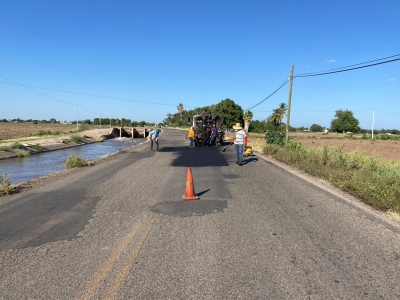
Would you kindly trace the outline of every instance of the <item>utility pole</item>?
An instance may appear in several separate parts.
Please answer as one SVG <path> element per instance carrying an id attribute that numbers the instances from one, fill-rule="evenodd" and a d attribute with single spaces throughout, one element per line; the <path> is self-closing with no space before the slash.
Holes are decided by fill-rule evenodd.
<path id="1" fill-rule="evenodd" d="M 77 130 L 79 130 L 78 124 L 79 126 L 78 115 L 78 104 L 77 106 Z"/>
<path id="2" fill-rule="evenodd" d="M 100 113 L 100 130 L 101 128 L 101 111 Z"/>
<path id="3" fill-rule="evenodd" d="M 288 142 L 288 135 L 290 123 L 290 115 L 291 105 L 292 91 L 293 79 L 294 69 L 294 65 L 292 65 L 291 71 L 291 75 L 289 79 L 290 80 L 290 84 L 288 100 L 288 110 L 287 114 L 286 131 L 286 146 Z"/>
<path id="4" fill-rule="evenodd" d="M 372 110 L 372 141 L 374 138 L 374 110 Z"/>

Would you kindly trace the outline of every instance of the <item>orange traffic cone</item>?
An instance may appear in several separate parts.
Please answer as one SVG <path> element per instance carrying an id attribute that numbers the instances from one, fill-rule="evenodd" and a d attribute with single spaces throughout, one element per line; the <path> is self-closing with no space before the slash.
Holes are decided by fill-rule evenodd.
<path id="1" fill-rule="evenodd" d="M 185 200 L 198 200 L 199 198 L 199 197 L 195 195 L 194 185 L 193 181 L 192 170 L 189 166 L 188 170 L 186 184 L 185 195 L 182 195 L 182 199 Z"/>

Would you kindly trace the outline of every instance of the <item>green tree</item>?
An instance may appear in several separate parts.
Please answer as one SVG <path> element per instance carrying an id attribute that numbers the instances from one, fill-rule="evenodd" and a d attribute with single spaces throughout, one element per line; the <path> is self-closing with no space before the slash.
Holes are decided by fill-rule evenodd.
<path id="1" fill-rule="evenodd" d="M 228 98 L 222 100 L 214 106 L 211 106 L 210 109 L 213 109 L 217 114 L 218 115 L 222 117 L 223 121 L 226 126 L 223 127 L 227 128 L 231 128 L 233 123 L 233 125 L 237 123 L 243 123 L 243 111 L 241 107 L 232 100 Z"/>
<path id="2" fill-rule="evenodd" d="M 334 118 L 331 122 L 331 131 L 334 132 L 346 132 L 348 131 L 353 132 L 357 132 L 360 130 L 359 123 L 358 119 L 355 118 L 352 111 L 346 110 L 337 110 Z"/>
<path id="3" fill-rule="evenodd" d="M 323 127 L 317 124 L 313 124 L 310 126 L 310 130 L 313 132 L 321 132 L 323 131 Z"/>
<path id="4" fill-rule="evenodd" d="M 251 122 L 253 117 L 253 113 L 249 110 L 247 110 L 243 115 L 245 125 L 244 129 L 247 133 L 249 130 L 249 126 Z"/>
<path id="5" fill-rule="evenodd" d="M 281 103 L 278 108 L 273 110 L 273 112 L 268 119 L 268 121 L 272 123 L 275 127 L 275 128 L 279 128 L 280 130 L 284 130 L 283 125 L 284 125 L 283 120 L 287 113 L 287 106 L 285 103 Z"/>

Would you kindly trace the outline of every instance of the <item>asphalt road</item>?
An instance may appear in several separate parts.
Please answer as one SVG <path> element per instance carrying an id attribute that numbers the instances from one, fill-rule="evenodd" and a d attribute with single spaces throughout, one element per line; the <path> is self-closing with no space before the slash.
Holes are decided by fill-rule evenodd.
<path id="1" fill-rule="evenodd" d="M 149 142 L 136 147 L 89 168 L 79 169 L 41 186 L 14 196 L 0 199 L 0 299 L 400 299 L 400 226 L 385 215 L 370 209 L 353 198 L 339 192 L 320 181 L 260 156 L 250 157 L 243 166 L 236 166 L 233 146 L 223 153 L 221 147 L 205 147 L 190 149 L 182 131 L 164 129 L 160 139 L 161 151 L 150 151 Z M 192 167 L 195 190 L 200 199 L 196 201 L 181 201 L 185 189 L 188 167 Z"/>

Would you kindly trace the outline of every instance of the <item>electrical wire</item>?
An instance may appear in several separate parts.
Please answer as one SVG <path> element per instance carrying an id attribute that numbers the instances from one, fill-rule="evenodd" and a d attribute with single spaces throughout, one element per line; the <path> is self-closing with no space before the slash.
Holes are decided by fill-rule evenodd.
<path id="1" fill-rule="evenodd" d="M 62 100 L 48 95 L 37 91 L 33 89 L 28 86 L 25 86 L 13 80 L 2 75 L 0 75 L 0 77 L 2 77 L 9 81 L 0 80 L 2 82 L 13 86 L 37 95 L 44 97 L 48 99 L 57 101 L 76 106 L 77 104 Z"/>
<path id="2" fill-rule="evenodd" d="M 395 57 L 400 56 L 400 54 L 396 54 L 391 56 L 379 59 L 374 60 L 361 63 L 356 64 L 343 67 L 331 69 L 323 71 L 313 72 L 308 73 L 298 74 L 295 76 L 300 76 L 313 74 L 318 73 L 326 72 L 343 69 L 346 68 L 355 67 L 353 66 L 363 65 L 369 63 L 383 60 Z"/>
<path id="3" fill-rule="evenodd" d="M 246 111 L 247 111 L 259 105 L 265 101 L 273 95 L 283 87 L 290 79 L 291 78 L 287 79 L 286 79 L 284 83 L 280 85 L 277 89 L 264 99 L 255 105 L 245 110 Z"/>
<path id="4" fill-rule="evenodd" d="M 70 91 L 63 90 L 50 88 L 42 87 L 27 85 L 16 83 L 18 85 L 25 87 L 35 88 L 49 90 L 56 91 L 60 92 L 86 96 L 93 97 L 108 99 L 119 100 L 131 102 L 135 102 L 160 105 L 173 106 L 177 106 L 174 104 L 162 103 L 138 100 L 123 98 L 108 96 L 107 96 L 85 93 Z M 7 83 L 5 84 L 9 84 L 11 83 L 1 80 L 0 81 L 0 82 Z M 2 77 L 7 78 L 4 76 L 0 75 L 0 77 Z M 193 107 L 191 106 L 185 106 L 188 107 Z"/>
<path id="5" fill-rule="evenodd" d="M 0 80 L 0 82 L 1 82 L 12 85 L 13 86 L 29 92 L 48 99 L 60 102 L 79 107 L 82 110 L 90 113 L 97 114 L 99 114 L 98 113 L 84 108 L 78 104 L 59 99 L 49 95 L 37 91 L 31 88 L 33 86 L 24 85 L 17 82 L 5 76 L 1 75 L 0 76 L 0 77 L 4 78 L 9 81 Z"/>
<path id="6" fill-rule="evenodd" d="M 400 58 L 399 58 L 391 60 L 373 64 L 369 64 L 369 65 L 352 68 L 341 70 L 329 72 L 317 73 L 318 74 L 304 75 L 297 75 L 293 77 L 295 78 L 309 77 L 316 76 L 326 75 L 330 74 L 344 72 L 358 69 L 365 68 L 378 65 L 392 62 L 400 60 Z"/>

